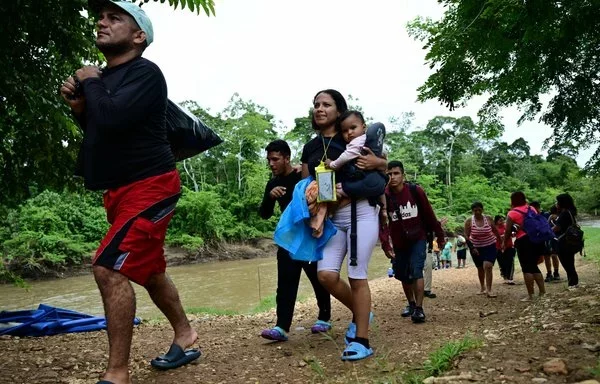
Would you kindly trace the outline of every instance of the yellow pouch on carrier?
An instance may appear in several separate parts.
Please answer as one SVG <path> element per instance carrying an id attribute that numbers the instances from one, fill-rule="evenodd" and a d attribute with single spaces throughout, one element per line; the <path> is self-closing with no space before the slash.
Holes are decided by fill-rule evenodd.
<path id="1" fill-rule="evenodd" d="M 324 163 L 322 161 L 315 169 L 316 180 L 318 188 L 317 202 L 331 202 L 337 200 L 335 185 L 335 171 L 326 168 Z"/>

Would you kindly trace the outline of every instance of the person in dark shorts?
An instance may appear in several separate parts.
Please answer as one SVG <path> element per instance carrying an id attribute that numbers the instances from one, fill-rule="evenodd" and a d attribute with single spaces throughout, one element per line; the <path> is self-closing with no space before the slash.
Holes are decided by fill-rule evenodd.
<path id="1" fill-rule="evenodd" d="M 508 212 L 506 222 L 506 228 L 513 228 L 513 224 L 517 227 L 516 234 L 516 239 L 514 245 L 516 249 L 517 255 L 523 274 L 528 296 L 522 299 L 522 301 L 531 301 L 534 297 L 534 283 L 538 286 L 539 296 L 545 295 L 545 285 L 543 276 L 538 266 L 538 261 L 542 256 L 544 252 L 544 244 L 536 244 L 532 242 L 527 234 L 523 229 L 523 225 L 525 216 L 523 212 L 527 212 L 529 206 L 524 193 L 520 191 L 516 191 L 511 194 L 511 205 L 512 209 Z M 506 249 L 508 242 L 507 236 L 504 240 Z"/>
<path id="2" fill-rule="evenodd" d="M 168 353 L 152 360 L 152 365 L 160 369 L 176 368 L 200 357 L 199 349 L 186 349 L 195 343 L 198 335 L 190 325 L 180 301 L 177 289 L 167 275 L 163 247 L 167 228 L 180 195 L 180 181 L 167 137 L 166 119 L 167 97 L 167 85 L 161 71 L 155 64 L 140 56 L 153 39 L 152 23 L 142 9 L 130 1 L 90 1 L 92 13 L 98 14 L 96 45 L 107 60 L 107 67 L 102 70 L 94 66 L 84 66 L 62 84 L 60 91 L 84 133 L 83 141 L 78 158 L 77 174 L 83 176 L 86 188 L 93 190 L 104 190 L 104 203 L 110 228 L 101 243 L 93 259 L 93 273 L 101 295 L 106 316 L 109 345 L 108 364 L 101 383 L 131 383 L 128 367 L 132 339 L 135 310 L 135 296 L 131 281 L 143 286 L 157 306 L 169 321 L 174 331 L 174 337 Z"/>
<path id="3" fill-rule="evenodd" d="M 467 239 L 473 261 L 478 271 L 478 276 L 480 284 L 480 290 L 479 294 L 485 294 L 491 298 L 498 296 L 492 290 L 493 268 L 496 258 L 496 242 L 499 241 L 500 237 L 491 217 L 483 214 L 483 204 L 480 202 L 474 202 L 471 206 L 473 215 L 465 221 L 464 226 L 465 235 Z"/>
<path id="4" fill-rule="evenodd" d="M 275 327 L 263 330 L 261 336 L 266 339 L 286 342 L 292 321 L 299 283 L 302 269 L 313 286 L 319 309 L 318 321 L 310 328 L 313 333 L 326 332 L 330 330 L 331 302 L 330 295 L 318 281 L 317 272 L 317 263 L 311 263 L 292 259 L 287 251 L 283 247 L 278 247 L 277 256 L 277 280 L 276 303 L 277 321 Z M 267 160 L 273 176 L 266 185 L 262 202 L 259 210 L 260 216 L 264 219 L 270 218 L 273 214 L 275 202 L 279 204 L 282 213 L 291 201 L 295 185 L 301 180 L 301 174 L 294 171 L 290 163 L 291 151 L 289 145 L 283 140 L 275 140 L 267 145 L 266 149 L 267 155 Z"/>
<path id="5" fill-rule="evenodd" d="M 496 242 L 497 258 L 501 274 L 504 280 L 504 284 L 511 285 L 515 284 L 513 279 L 514 275 L 514 259 L 516 251 L 515 250 L 512 239 L 512 228 L 507 229 L 504 217 L 497 214 L 494 218 L 494 223 L 499 234 L 500 234 L 500 239 Z M 508 235 L 509 238 L 504 241 Z"/>
<path id="6" fill-rule="evenodd" d="M 458 233 L 457 236 L 456 240 L 457 258 L 457 267 L 455 268 L 465 268 L 466 266 L 467 243 L 465 238 L 462 233 Z"/>
<path id="7" fill-rule="evenodd" d="M 389 184 L 385 191 L 387 212 L 391 241 L 393 249 L 384 248 L 385 255 L 392 260 L 395 278 L 401 281 L 408 304 L 401 313 L 401 317 L 410 317 L 414 323 L 423 323 L 426 317 L 423 308 L 424 286 L 423 272 L 427 249 L 427 231 L 435 232 L 439 248 L 443 247 L 445 242 L 445 234 L 440 223 L 437 219 L 424 190 L 419 185 L 411 185 L 405 181 L 404 165 L 399 161 L 390 161 L 388 165 Z M 414 188 L 414 194 L 410 189 Z"/>
<path id="8" fill-rule="evenodd" d="M 557 247 L 558 243 L 556 239 L 553 239 L 545 243 L 544 261 L 546 269 L 546 273 L 545 282 L 561 281 L 559 271 L 560 264 L 559 260 Z M 549 214 L 546 215 L 546 212 L 541 211 L 540 203 L 536 201 L 533 201 L 529 204 L 544 216 L 546 217 L 551 227 L 553 227 L 558 216 L 555 204 L 551 208 Z"/>

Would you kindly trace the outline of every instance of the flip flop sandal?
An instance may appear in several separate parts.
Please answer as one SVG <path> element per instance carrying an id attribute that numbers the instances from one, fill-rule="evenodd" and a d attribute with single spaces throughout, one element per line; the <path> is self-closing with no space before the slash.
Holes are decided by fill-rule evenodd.
<path id="1" fill-rule="evenodd" d="M 346 331 L 344 339 L 346 345 L 348 345 L 353 341 L 356 336 L 356 325 L 354 322 L 350 322 Z M 374 317 L 374 313 L 370 311 L 369 318 L 369 326 L 372 322 Z"/>
<path id="2" fill-rule="evenodd" d="M 95 384 L 114 384 L 114 383 L 109 381 L 103 380 L 99 381 Z"/>
<path id="3" fill-rule="evenodd" d="M 367 348 L 363 345 L 357 342 L 351 342 L 346 348 L 343 352 L 341 359 L 344 361 L 355 361 L 364 359 L 369 357 L 373 355 L 373 351 L 372 348 Z"/>
<path id="4" fill-rule="evenodd" d="M 329 331 L 332 327 L 330 322 L 328 322 L 321 320 L 317 320 L 317 322 L 311 327 L 311 331 L 313 334 L 320 333 L 325 333 Z"/>
<path id="5" fill-rule="evenodd" d="M 497 296 L 497 294 L 493 293 L 488 293 L 487 296 L 489 298 L 496 298 Z"/>
<path id="6" fill-rule="evenodd" d="M 282 329 L 277 326 L 270 329 L 266 329 L 261 332 L 261 337 L 262 337 L 269 340 L 278 341 L 287 341 L 288 339 L 286 332 Z"/>
<path id="7" fill-rule="evenodd" d="M 159 356 L 151 361 L 151 365 L 156 368 L 162 370 L 174 369 L 189 363 L 197 359 L 201 356 L 201 352 L 197 349 L 191 349 L 184 351 L 180 346 L 176 344 L 171 344 L 169 351 L 165 354 Z"/>

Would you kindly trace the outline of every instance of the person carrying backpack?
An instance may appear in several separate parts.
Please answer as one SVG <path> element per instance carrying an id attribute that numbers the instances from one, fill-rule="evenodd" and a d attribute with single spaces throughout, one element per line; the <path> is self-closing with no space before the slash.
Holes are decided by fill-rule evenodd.
<path id="1" fill-rule="evenodd" d="M 577 288 L 579 282 L 574 260 L 575 254 L 582 249 L 583 243 L 582 232 L 578 227 L 575 219 L 577 212 L 573 199 L 568 193 L 560 194 L 556 197 L 556 204 L 559 214 L 553 229 L 558 238 L 558 256 L 563 267 L 567 273 L 568 285 L 569 288 Z"/>
<path id="2" fill-rule="evenodd" d="M 536 242 L 539 240 L 537 231 L 530 230 L 527 232 L 525 223 L 527 215 L 532 213 L 537 214 L 538 212 L 527 204 L 527 201 L 524 193 L 520 191 L 516 191 L 511 194 L 511 209 L 508 213 L 506 221 L 506 228 L 511 228 L 516 224 L 517 230 L 514 245 L 516 249 L 519 262 L 521 266 L 528 295 L 528 296 L 521 301 L 531 301 L 534 297 L 534 282 L 538 286 L 539 296 L 543 296 L 545 292 L 544 278 L 538 266 L 538 260 L 544 253 L 544 242 Z M 505 236 L 503 245 L 505 250 L 508 246 L 510 236 Z"/>
<path id="3" fill-rule="evenodd" d="M 434 232 L 439 246 L 443 247 L 445 242 L 444 233 L 440 221 L 438 221 L 425 192 L 422 187 L 405 181 L 404 164 L 399 161 L 389 161 L 387 174 L 390 178 L 389 184 L 385 191 L 386 207 L 382 211 L 387 213 L 388 222 L 384 240 L 381 245 L 387 257 L 391 259 L 395 278 L 401 282 L 408 304 L 401 313 L 401 317 L 410 317 L 413 323 L 423 323 L 426 317 L 423 308 L 424 286 L 423 274 L 427 248 L 427 232 Z"/>

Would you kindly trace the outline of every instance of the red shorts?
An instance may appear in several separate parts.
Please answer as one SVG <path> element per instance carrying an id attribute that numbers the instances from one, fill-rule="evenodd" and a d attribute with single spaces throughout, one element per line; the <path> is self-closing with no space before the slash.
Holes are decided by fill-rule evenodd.
<path id="1" fill-rule="evenodd" d="M 93 261 L 93 265 L 101 266 L 118 271 L 132 281 L 143 286 L 151 276 L 155 274 L 164 273 L 166 269 L 166 262 L 163 249 L 167 228 L 180 195 L 180 180 L 178 172 L 175 170 L 164 174 L 143 179 L 115 189 L 107 190 L 104 194 L 103 199 L 108 221 L 112 225 L 101 242 Z"/>

